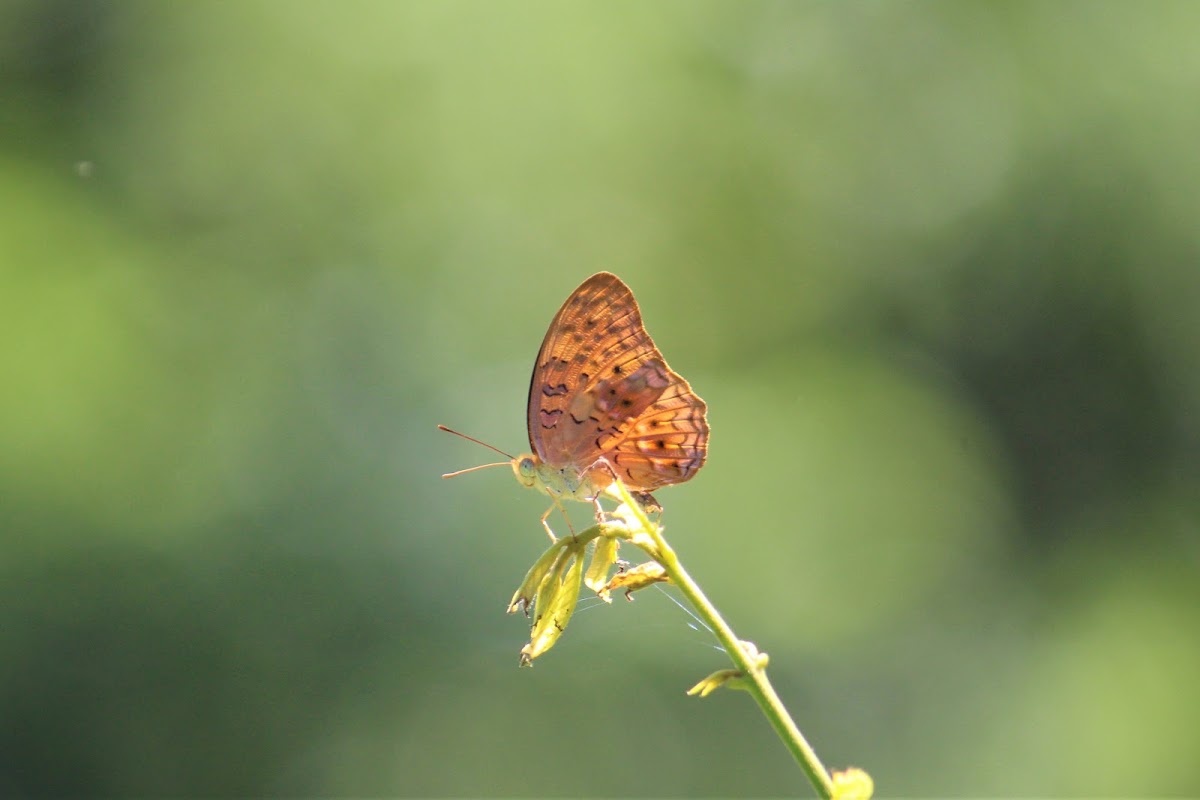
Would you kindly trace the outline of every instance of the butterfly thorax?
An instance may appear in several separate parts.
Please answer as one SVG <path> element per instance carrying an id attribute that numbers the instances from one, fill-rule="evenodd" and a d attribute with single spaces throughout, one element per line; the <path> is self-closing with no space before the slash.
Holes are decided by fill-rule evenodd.
<path id="1" fill-rule="evenodd" d="M 607 471 L 593 469 L 589 471 L 582 471 L 573 465 L 555 466 L 544 462 L 536 454 L 526 454 L 512 460 L 512 465 L 515 476 L 520 483 L 528 488 L 534 488 L 552 497 L 588 502 L 605 489 L 612 479 L 598 482 L 595 478 L 597 472 L 601 476 L 608 476 Z"/>

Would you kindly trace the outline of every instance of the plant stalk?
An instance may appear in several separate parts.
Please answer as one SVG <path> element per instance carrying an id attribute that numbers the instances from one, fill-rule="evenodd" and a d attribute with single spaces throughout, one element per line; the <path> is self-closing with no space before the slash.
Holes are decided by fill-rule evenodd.
<path id="1" fill-rule="evenodd" d="M 680 562 L 675 552 L 666 541 L 658 527 L 652 524 L 641 507 L 629 494 L 627 489 L 618 481 L 616 485 L 623 499 L 655 546 L 658 552 L 651 554 L 715 634 L 738 669 L 745 677 L 745 689 L 752 695 L 773 728 L 799 764 L 820 797 L 829 800 L 833 797 L 834 789 L 831 777 L 814 750 L 798 728 L 770 683 L 764 667 L 756 660 L 757 653 L 746 648 Z"/>

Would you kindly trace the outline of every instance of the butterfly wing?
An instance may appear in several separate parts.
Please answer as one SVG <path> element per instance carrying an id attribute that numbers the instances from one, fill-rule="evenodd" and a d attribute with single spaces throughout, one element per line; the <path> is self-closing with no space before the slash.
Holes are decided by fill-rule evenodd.
<path id="1" fill-rule="evenodd" d="M 639 309 L 630 289 L 614 275 L 600 272 L 586 280 L 563 304 L 549 327 L 531 377 L 527 422 L 531 447 L 546 464 L 589 470 L 602 458 L 633 490 L 647 490 L 689 479 L 704 462 L 708 430 L 704 402 L 693 393 L 685 380 L 670 369 L 644 328 Z M 594 482 L 602 486 L 609 469 L 601 465 Z"/>
<path id="2" fill-rule="evenodd" d="M 664 486 L 687 481 L 704 465 L 709 430 L 706 418 L 706 404 L 691 389 L 685 379 L 666 368 L 673 381 L 650 408 L 635 418 L 606 444 L 607 459 L 628 486 L 647 492 Z"/>

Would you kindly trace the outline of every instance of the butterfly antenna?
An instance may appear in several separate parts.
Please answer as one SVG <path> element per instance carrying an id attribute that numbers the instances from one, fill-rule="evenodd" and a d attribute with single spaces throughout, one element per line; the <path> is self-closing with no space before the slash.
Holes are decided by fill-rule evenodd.
<path id="1" fill-rule="evenodd" d="M 440 424 L 437 427 L 441 430 L 455 435 L 486 447 L 511 460 L 515 457 L 510 454 L 505 452 L 491 445 Z"/>
<path id="2" fill-rule="evenodd" d="M 499 466 L 507 466 L 512 463 L 507 461 L 505 462 L 497 462 L 468 468 L 461 470 L 443 474 L 442 478 L 450 478 L 487 468 Z"/>
<path id="3" fill-rule="evenodd" d="M 506 466 L 510 465 L 514 457 L 495 447 L 472 437 L 439 424 L 437 427 L 441 430 L 458 436 L 488 448 L 504 456 L 511 460 L 504 462 L 497 462 L 473 467 L 449 473 L 443 474 L 442 478 L 450 478 L 487 468 L 499 466 Z"/>

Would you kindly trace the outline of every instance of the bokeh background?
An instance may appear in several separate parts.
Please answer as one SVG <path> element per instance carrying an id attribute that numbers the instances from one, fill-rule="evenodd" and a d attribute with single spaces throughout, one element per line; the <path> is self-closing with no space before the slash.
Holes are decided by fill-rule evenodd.
<path id="1" fill-rule="evenodd" d="M 702 2 L 193 3 L 3 0 L 0 16 L 0 786 L 2 795 L 803 796 L 811 791 L 746 695 L 685 698 L 684 689 L 727 661 L 664 593 L 579 611 L 561 643 L 530 671 L 516 668 L 527 625 L 503 607 L 546 541 L 537 521 L 546 504 L 500 469 L 442 482 L 439 473 L 491 460 L 492 453 L 435 431 L 442 421 L 511 451 L 523 449 L 527 373 L 553 311 L 589 273 L 612 269 L 634 287 L 655 340 L 711 407 L 710 463 L 693 482 L 661 492 L 670 540 L 739 633 L 769 652 L 776 686 L 827 765 L 866 767 L 884 796 L 1198 795 L 1200 787 L 1200 78 L 1200 3 Z"/>

